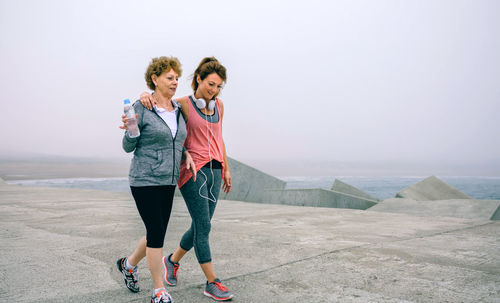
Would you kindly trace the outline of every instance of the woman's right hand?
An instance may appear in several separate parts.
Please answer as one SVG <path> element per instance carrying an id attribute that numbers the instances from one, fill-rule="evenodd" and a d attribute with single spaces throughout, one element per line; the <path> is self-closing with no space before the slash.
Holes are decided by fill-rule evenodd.
<path id="1" fill-rule="evenodd" d="M 122 118 L 123 126 L 119 126 L 119 128 L 126 130 L 128 130 L 128 122 L 127 124 L 128 119 L 125 114 L 122 114 Z M 136 119 L 138 119 L 138 114 L 136 114 Z"/>
<path id="2" fill-rule="evenodd" d="M 152 96 L 152 95 L 146 92 L 143 92 L 140 96 L 140 101 L 142 105 L 150 110 L 152 110 L 155 105 L 156 107 L 156 101 Z"/>

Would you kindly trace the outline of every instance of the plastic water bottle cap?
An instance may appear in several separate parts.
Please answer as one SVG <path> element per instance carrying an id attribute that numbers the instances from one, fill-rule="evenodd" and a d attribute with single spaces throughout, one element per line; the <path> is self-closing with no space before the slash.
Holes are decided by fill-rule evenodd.
<path id="1" fill-rule="evenodd" d="M 130 104 L 130 100 L 129 99 L 125 99 L 124 102 L 124 104 Z"/>

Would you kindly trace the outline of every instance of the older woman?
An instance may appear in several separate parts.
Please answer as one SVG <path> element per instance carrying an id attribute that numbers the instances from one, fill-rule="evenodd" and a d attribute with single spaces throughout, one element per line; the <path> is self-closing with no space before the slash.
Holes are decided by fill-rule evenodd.
<path id="1" fill-rule="evenodd" d="M 181 105 L 183 113 L 187 119 L 187 137 L 185 143 L 185 147 L 191 155 L 195 165 L 195 170 L 199 174 L 197 180 L 191 165 L 186 161 L 181 162 L 181 170 L 178 184 L 192 219 L 191 227 L 183 236 L 175 252 L 164 258 L 165 274 L 165 279 L 168 285 L 173 286 L 177 285 L 177 272 L 179 268 L 179 261 L 193 246 L 198 261 L 207 279 L 204 295 L 219 301 L 229 300 L 234 296 L 221 282 L 214 272 L 209 242 L 209 235 L 211 228 L 211 220 L 216 207 L 221 186 L 225 192 L 231 191 L 232 181 L 227 159 L 225 146 L 222 136 L 222 124 L 224 113 L 224 107 L 222 102 L 217 96 L 226 80 L 226 69 L 215 57 L 206 57 L 200 63 L 193 75 L 192 86 L 194 92 L 192 95 L 176 99 Z M 144 93 L 140 96 L 142 104 L 151 109 L 156 101 L 151 95 Z"/>
<path id="2" fill-rule="evenodd" d="M 153 97 L 156 103 L 154 110 L 148 110 L 143 107 L 140 102 L 135 102 L 134 106 L 140 131 L 140 136 L 132 139 L 128 132 L 127 118 L 123 115 L 121 120 L 125 123 L 121 128 L 127 130 L 123 138 L 123 149 L 127 152 L 134 152 L 130 168 L 129 177 L 130 186 L 137 208 L 146 228 L 146 236 L 140 239 L 135 251 L 129 256 L 118 259 L 117 264 L 118 270 L 122 273 L 127 289 L 137 293 L 140 289 L 138 284 L 137 265 L 145 256 L 154 284 L 154 290 L 151 302 L 156 303 L 174 302 L 163 286 L 162 249 L 172 207 L 174 192 L 179 175 L 181 157 L 185 157 L 184 162 L 187 168 L 195 172 L 193 161 L 188 151 L 184 151 L 183 145 L 187 135 L 186 124 L 178 103 L 172 100 L 178 85 L 178 79 L 182 72 L 180 63 L 176 57 L 161 57 L 152 59 L 147 69 L 145 77 L 148 87 L 154 91 Z"/>

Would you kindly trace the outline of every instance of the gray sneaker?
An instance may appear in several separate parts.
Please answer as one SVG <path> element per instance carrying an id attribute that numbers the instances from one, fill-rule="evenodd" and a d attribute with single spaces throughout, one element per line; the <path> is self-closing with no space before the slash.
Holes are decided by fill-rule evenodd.
<path id="1" fill-rule="evenodd" d="M 223 285 L 219 279 L 215 279 L 215 281 L 213 282 L 208 283 L 208 281 L 207 281 L 204 293 L 204 295 L 212 298 L 217 301 L 225 301 L 230 300 L 233 298 L 233 294 Z"/>
<path id="2" fill-rule="evenodd" d="M 118 270 L 122 273 L 125 283 L 126 286 L 130 291 L 135 292 L 139 292 L 140 288 L 138 284 L 138 277 L 137 266 L 133 269 L 127 269 L 126 266 L 126 262 L 127 258 L 121 258 L 117 260 L 117 266 Z"/>
<path id="3" fill-rule="evenodd" d="M 172 303 L 174 302 L 171 296 L 166 290 L 163 290 L 159 292 L 151 298 L 151 303 Z"/>
<path id="4" fill-rule="evenodd" d="M 163 264 L 165 272 L 165 279 L 166 283 L 170 286 L 176 286 L 177 282 L 177 272 L 179 268 L 179 263 L 175 263 L 171 261 L 171 257 L 172 255 L 171 253 L 168 257 L 164 256 L 163 259 Z"/>

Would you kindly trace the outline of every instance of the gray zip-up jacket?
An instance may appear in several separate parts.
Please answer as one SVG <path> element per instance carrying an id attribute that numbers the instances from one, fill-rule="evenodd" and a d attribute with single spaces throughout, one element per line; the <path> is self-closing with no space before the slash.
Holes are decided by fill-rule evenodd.
<path id="1" fill-rule="evenodd" d="M 179 175 L 180 163 L 182 155 L 184 142 L 187 134 L 186 125 L 180 107 L 179 103 L 177 111 L 177 124 L 178 124 L 176 136 L 172 137 L 171 130 L 165 122 L 155 111 L 151 111 L 142 106 L 143 105 L 137 100 L 133 105 L 135 111 L 138 115 L 138 124 L 140 131 L 140 136 L 135 138 L 130 138 L 127 130 L 122 141 L 123 149 L 128 153 L 134 151 L 134 155 L 132 159 L 129 174 L 129 178 L 130 186 L 176 185 Z"/>

